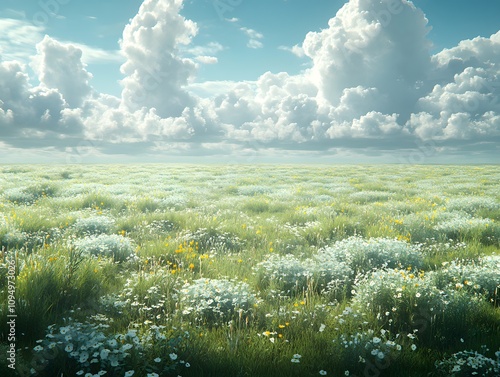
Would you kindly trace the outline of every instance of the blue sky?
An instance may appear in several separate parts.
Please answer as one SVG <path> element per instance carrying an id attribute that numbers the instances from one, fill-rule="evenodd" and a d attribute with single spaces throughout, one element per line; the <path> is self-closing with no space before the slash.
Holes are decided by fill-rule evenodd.
<path id="1" fill-rule="evenodd" d="M 287 0 L 241 0 L 239 5 L 233 6 L 221 0 L 219 4 L 212 0 L 191 0 L 186 2 L 182 14 L 198 23 L 201 30 L 193 42 L 202 45 L 217 41 L 225 48 L 218 54 L 220 64 L 205 66 L 199 71 L 196 80 L 200 82 L 211 80 L 255 80 L 265 71 L 298 73 L 308 65 L 307 59 L 296 58 L 278 47 L 300 44 L 308 31 L 318 31 L 326 27 L 328 22 L 346 1 L 335 0 L 323 1 Z M 112 52 L 119 49 L 118 41 L 122 36 L 123 28 L 137 12 L 141 4 L 141 0 L 120 1 L 116 0 L 102 1 L 98 0 L 78 1 L 73 0 L 64 5 L 65 1 L 58 2 L 58 13 L 47 16 L 46 33 L 57 39 L 76 42 Z M 415 5 L 421 7 L 429 20 L 432 29 L 429 34 L 436 51 L 455 46 L 459 41 L 480 36 L 488 37 L 500 30 L 500 2 L 493 0 L 479 0 L 473 2 L 469 0 L 415 0 Z M 89 63 L 89 69 L 94 75 L 93 86 L 98 90 L 119 96 L 120 88 L 118 82 L 122 77 L 119 71 L 120 63 L 104 61 Z M 33 20 L 39 12 L 48 13 L 35 2 L 8 0 L 0 9 L 0 17 L 18 17 Z M 247 38 L 243 32 L 239 31 L 239 27 L 247 27 L 263 34 L 261 50 L 247 48 Z M 237 22 L 233 23 L 221 20 L 220 16 L 228 19 L 238 18 Z M 41 0 L 45 4 L 50 4 L 49 0 Z"/>
<path id="2" fill-rule="evenodd" d="M 134 55 L 141 42 L 123 32 L 127 25 L 137 32 L 144 20 L 143 0 L 107 1 L 43 0 L 30 2 L 10 0 L 0 4 L 0 31 L 6 31 L 0 39 L 0 62 L 18 61 L 32 89 L 59 91 L 61 99 L 54 93 L 39 95 L 44 101 L 31 105 L 55 123 L 38 129 L 35 122 L 21 132 L 16 132 L 16 122 L 26 122 L 15 104 L 0 91 L 0 131 L 0 139 L 7 147 L 30 156 L 40 153 L 58 160 L 74 152 L 82 140 L 95 150 L 95 159 L 124 154 L 127 147 L 142 159 L 161 159 L 167 144 L 181 156 L 196 158 L 201 147 L 203 155 L 224 156 L 240 150 L 242 142 L 251 152 L 257 149 L 271 159 L 285 150 L 297 160 L 327 155 L 346 160 L 375 155 L 386 161 L 394 161 L 394 144 L 403 139 L 407 156 L 417 151 L 421 162 L 452 160 L 466 150 L 470 150 L 471 160 L 494 161 L 498 151 L 493 145 L 483 157 L 478 143 L 488 142 L 478 137 L 487 133 L 495 138 L 499 135 L 498 105 L 494 100 L 499 75 L 498 42 L 500 3 L 494 0 L 416 0 L 412 3 L 402 0 L 384 0 L 373 5 L 367 1 L 273 0 L 145 0 L 157 25 L 167 18 L 162 34 L 153 33 L 146 49 L 149 57 Z M 414 78 L 419 93 L 400 93 L 397 85 L 385 88 L 374 77 L 390 77 L 398 58 L 406 67 L 393 79 L 400 82 Z M 161 88 L 150 89 L 139 105 L 127 101 L 152 75 L 161 77 Z M 108 114 L 107 123 L 98 126 L 101 136 L 112 130 L 116 140 L 108 145 L 89 125 L 100 110 Z M 465 104 L 463 108 L 437 109 L 434 103 L 450 106 L 450 93 L 463 103 L 483 101 L 468 112 Z M 169 33 L 177 38 L 172 46 L 165 49 L 173 58 L 164 58 L 161 41 L 170 39 Z M 438 143 L 431 156 L 425 156 L 420 145 L 431 142 Z M 73 48 L 83 52 L 81 59 L 75 54 L 65 62 L 61 55 L 74 53 Z M 350 70 L 345 51 L 356 56 Z M 457 74 L 469 83 L 458 90 Z M 404 62 L 406 48 L 417 57 Z M 369 77 L 357 79 L 356 65 Z M 387 102 L 370 102 L 376 95 L 387 98 Z M 69 93 L 68 87 L 81 87 L 82 93 Z M 472 82 L 478 77 L 484 80 L 482 89 Z M 391 96 L 394 103 L 404 98 L 400 107 L 390 106 Z M 134 121 L 142 125 L 139 131 L 131 129 Z M 474 84 L 478 96 L 469 99 Z M 466 130 L 465 123 L 481 122 Z M 4 85 L 14 85 L 13 80 L 3 79 Z M 289 103 L 278 103 L 278 97 L 288 99 Z M 411 47 L 399 40 L 406 36 Z M 116 137 L 117 129 L 128 137 Z M 160 109 L 162 97 L 167 103 L 176 98 Z M 128 71 L 120 68 L 127 61 Z M 139 114 L 141 107 L 150 112 Z M 451 112 L 443 119 L 443 110 Z M 271 98 L 265 91 L 279 96 Z M 412 65 L 421 58 L 424 63 Z M 336 17 L 341 8 L 346 12 Z M 66 145 L 60 140 L 73 140 Z M 344 51 L 343 57 L 334 52 Z"/>

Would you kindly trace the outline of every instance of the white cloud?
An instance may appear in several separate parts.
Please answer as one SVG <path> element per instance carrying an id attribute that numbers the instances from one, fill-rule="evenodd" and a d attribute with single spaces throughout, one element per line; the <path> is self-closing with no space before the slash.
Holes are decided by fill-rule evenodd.
<path id="1" fill-rule="evenodd" d="M 247 47 L 253 49 L 259 49 L 264 47 L 263 43 L 258 40 L 254 39 L 250 39 L 247 43 Z"/>
<path id="2" fill-rule="evenodd" d="M 43 144 L 45 138 L 52 140 L 57 139 L 65 135 L 76 135 L 82 131 L 79 127 L 68 127 L 60 123 L 61 113 L 66 107 L 66 103 L 57 89 L 53 89 L 42 86 L 33 87 L 29 81 L 25 66 L 17 62 L 0 62 L 0 137 L 4 138 L 12 145 L 27 147 Z"/>
<path id="3" fill-rule="evenodd" d="M 37 53 L 35 46 L 44 38 L 45 29 L 41 26 L 36 26 L 26 20 L 25 15 L 19 14 L 20 18 L 0 18 L 0 41 L 2 54 L 4 60 L 18 60 L 24 62 L 28 62 L 32 56 Z M 119 62 L 124 62 L 124 58 L 119 50 L 114 51 L 110 51 L 79 43 L 68 41 L 60 41 L 65 44 L 70 44 L 78 48 L 83 51 L 82 60 L 86 63 Z"/>
<path id="4" fill-rule="evenodd" d="M 185 51 L 190 54 L 195 56 L 206 55 L 214 55 L 223 50 L 224 50 L 224 48 L 220 43 L 216 42 L 211 42 L 203 46 L 193 46 L 185 48 Z"/>
<path id="5" fill-rule="evenodd" d="M 254 49 L 256 49 L 263 48 L 263 44 L 260 40 L 264 38 L 264 35 L 252 29 L 244 27 L 241 27 L 240 29 L 248 38 L 249 36 L 249 40 L 247 43 L 247 47 Z"/>
<path id="6" fill-rule="evenodd" d="M 328 23 L 328 28 L 321 31 L 308 33 L 302 46 L 304 53 L 313 60 L 313 66 L 309 74 L 320 90 L 320 95 L 331 104 L 338 105 L 344 89 L 360 86 L 367 88 L 377 88 L 380 94 L 380 108 L 387 113 L 397 112 L 408 116 L 418 96 L 414 85 L 420 81 L 425 81 L 431 66 L 429 50 L 430 44 L 426 37 L 428 32 L 427 21 L 423 13 L 410 2 L 398 0 L 384 0 L 377 2 L 365 0 L 347 2 Z"/>
<path id="7" fill-rule="evenodd" d="M 96 63 L 123 63 L 126 59 L 120 50 L 106 50 L 84 44 L 68 41 L 60 41 L 63 43 L 72 45 L 82 51 L 82 62 L 87 64 Z"/>
<path id="8" fill-rule="evenodd" d="M 82 55 L 82 50 L 71 45 L 64 45 L 46 35 L 45 38 L 36 46 L 38 53 L 33 59 L 31 66 L 38 75 L 40 83 L 45 87 L 57 89 L 62 94 L 69 106 L 73 108 L 81 106 L 85 98 L 90 94 L 92 89 L 89 82 L 92 77 L 90 73 L 86 71 L 85 67 L 81 61 Z"/>
<path id="9" fill-rule="evenodd" d="M 433 153 L 444 151 L 459 153 L 460 148 L 492 148 L 491 143 L 500 138 L 500 31 L 489 38 L 475 38 L 431 56 L 429 49 L 427 18 L 411 2 L 404 0 L 349 0 L 322 31 L 307 33 L 301 46 L 279 48 L 310 59 L 311 67 L 299 75 L 266 72 L 254 81 L 235 82 L 231 81 L 193 82 L 199 64 L 217 64 L 217 53 L 225 48 L 215 41 L 199 47 L 191 43 L 198 30 L 196 24 L 180 15 L 183 0 L 145 0 L 137 14 L 124 29 L 120 54 L 73 43 L 63 43 L 46 36 L 38 45 L 33 65 L 41 84 L 33 87 L 25 66 L 18 62 L 0 62 L 0 140 L 8 145 L 29 148 L 57 148 L 71 152 L 79 142 L 87 141 L 102 154 L 123 153 L 170 153 L 174 155 L 190 154 L 199 156 L 238 153 L 251 155 L 255 149 L 265 149 L 265 156 L 278 156 L 281 150 L 338 152 L 346 156 L 359 154 L 350 149 L 366 150 L 373 155 L 383 155 L 404 145 L 417 147 L 422 140 L 445 144 L 433 147 Z M 120 98 L 93 92 L 90 83 L 91 75 L 86 69 L 84 61 L 116 61 L 121 55 L 125 61 L 121 68 L 123 90 Z M 11 36 L 24 46 L 43 31 L 22 23 L 9 21 L 16 31 Z M 249 39 L 249 47 L 261 48 L 264 36 L 251 28 L 239 28 Z M 20 48 L 19 56 L 26 60 L 27 53 Z"/>
<path id="10" fill-rule="evenodd" d="M 440 84 L 436 84 L 428 94 L 420 98 L 406 127 L 422 139 L 436 139 L 440 140 L 453 139 L 486 139 L 500 136 L 500 120 L 498 116 L 500 109 L 500 85 L 498 80 L 500 73 L 500 31 L 489 38 L 477 38 L 460 42 L 458 46 L 451 49 L 446 49 L 432 57 L 435 67 L 435 75 Z"/>
<path id="11" fill-rule="evenodd" d="M 145 0 L 141 6 L 138 13 L 124 29 L 121 47 L 127 59 L 121 68 L 121 72 L 126 76 L 122 81 L 122 101 L 126 108 L 131 111 L 140 110 L 144 105 L 148 108 L 154 108 L 161 117 L 179 116 L 186 107 L 193 105 L 193 101 L 184 88 L 195 72 L 195 63 L 190 59 L 178 56 L 178 46 L 189 44 L 198 31 L 196 24 L 190 20 L 187 20 L 179 14 L 183 4 L 183 0 Z"/>
<path id="12" fill-rule="evenodd" d="M 42 40 L 44 31 L 42 27 L 34 25 L 25 20 L 10 18 L 0 18 L 0 44 L 2 47 L 3 60 L 17 60 L 26 62 L 36 52 L 35 45 Z"/>
<path id="13" fill-rule="evenodd" d="M 214 64 L 218 63 L 218 59 L 217 57 L 209 56 L 198 56 L 194 59 L 197 61 L 203 64 Z"/>
<path id="14" fill-rule="evenodd" d="M 297 57 L 301 57 L 301 58 L 305 56 L 304 50 L 301 46 L 295 45 L 291 47 L 283 46 L 279 46 L 278 49 L 285 51 L 287 51 L 297 56 Z"/>

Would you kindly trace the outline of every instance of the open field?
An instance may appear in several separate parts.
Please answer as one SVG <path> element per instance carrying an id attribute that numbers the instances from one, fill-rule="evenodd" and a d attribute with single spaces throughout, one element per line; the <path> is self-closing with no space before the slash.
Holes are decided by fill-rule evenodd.
<path id="1" fill-rule="evenodd" d="M 365 166 L 197 165 L 96 165 L 66 166 L 0 165 L 0 351 L 0 376 L 198 376 L 428 376 L 500 376 L 500 170 L 498 166 L 427 166 L 389 165 Z M 11 343 L 16 348 L 15 363 L 8 359 Z"/>

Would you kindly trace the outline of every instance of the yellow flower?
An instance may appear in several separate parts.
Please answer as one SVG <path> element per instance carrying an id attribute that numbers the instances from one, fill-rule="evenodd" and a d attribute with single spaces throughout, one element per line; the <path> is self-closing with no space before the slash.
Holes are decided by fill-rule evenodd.
<path id="1" fill-rule="evenodd" d="M 190 268 L 191 270 L 195 268 L 195 266 L 192 262 L 189 266 L 189 270 Z"/>
<path id="2" fill-rule="evenodd" d="M 287 326 L 280 324 L 278 327 L 281 329 L 285 328 Z"/>

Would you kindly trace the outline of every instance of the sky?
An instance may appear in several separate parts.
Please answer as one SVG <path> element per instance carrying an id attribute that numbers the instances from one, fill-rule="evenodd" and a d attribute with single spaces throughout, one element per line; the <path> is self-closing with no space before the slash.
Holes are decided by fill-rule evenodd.
<path id="1" fill-rule="evenodd" d="M 106 1 L 46 0 L 32 1 L 4 0 L 0 6 L 0 163 L 209 162 L 247 163 L 262 162 L 347 163 L 500 163 L 500 3 L 496 0 L 349 0 L 152 0 Z"/>

